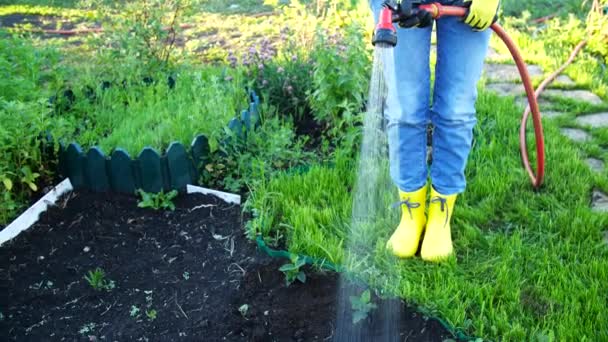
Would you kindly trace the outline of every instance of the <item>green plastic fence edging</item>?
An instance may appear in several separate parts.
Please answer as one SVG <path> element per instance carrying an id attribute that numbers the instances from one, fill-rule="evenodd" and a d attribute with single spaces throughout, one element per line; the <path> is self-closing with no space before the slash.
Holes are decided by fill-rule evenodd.
<path id="1" fill-rule="evenodd" d="M 340 273 L 345 269 L 338 265 L 333 264 L 325 259 L 321 259 L 299 254 L 292 253 L 286 250 L 278 250 L 270 248 L 265 242 L 262 236 L 258 234 L 256 237 L 256 243 L 258 248 L 272 258 L 282 258 L 291 260 L 294 256 L 302 259 L 309 265 L 318 267 Z M 462 332 L 461 330 L 453 327 L 447 322 L 441 318 L 428 314 L 426 310 L 418 306 L 414 306 L 418 311 L 436 320 L 458 340 L 465 341 L 483 341 L 483 339 L 471 337 Z"/>

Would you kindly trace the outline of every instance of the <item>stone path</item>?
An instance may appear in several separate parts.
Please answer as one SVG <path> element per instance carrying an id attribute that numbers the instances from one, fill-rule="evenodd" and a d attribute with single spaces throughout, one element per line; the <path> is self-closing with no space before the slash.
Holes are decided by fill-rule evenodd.
<path id="1" fill-rule="evenodd" d="M 495 60 L 507 61 L 511 58 L 500 54 L 494 49 L 490 48 L 487 55 L 488 61 L 484 68 L 484 77 L 486 81 L 486 88 L 502 96 L 515 96 L 515 103 L 523 109 L 527 104 L 524 87 L 521 83 L 519 73 L 515 65 L 503 64 L 496 64 Z M 568 114 L 555 109 L 552 100 L 559 98 L 566 99 L 594 106 L 607 106 L 600 97 L 588 90 L 574 89 L 576 82 L 566 75 L 561 75 L 551 84 L 550 89 L 545 90 L 539 99 L 539 104 L 543 118 L 548 119 L 554 119 Z M 593 113 L 568 113 L 577 115 L 576 119 L 572 120 L 571 126 L 561 128 L 561 133 L 577 144 L 584 144 L 593 140 L 593 135 L 587 129 L 608 128 L 608 111 L 604 110 Z M 600 190 L 594 189 L 591 200 L 591 209 L 596 212 L 608 213 L 608 195 Z M 606 174 L 605 162 L 600 159 L 589 157 L 584 161 L 592 171 L 598 174 Z M 529 65 L 528 70 L 533 80 L 540 80 L 544 78 L 545 74 L 541 67 L 534 65 Z M 604 231 L 603 241 L 608 244 L 608 231 Z"/>

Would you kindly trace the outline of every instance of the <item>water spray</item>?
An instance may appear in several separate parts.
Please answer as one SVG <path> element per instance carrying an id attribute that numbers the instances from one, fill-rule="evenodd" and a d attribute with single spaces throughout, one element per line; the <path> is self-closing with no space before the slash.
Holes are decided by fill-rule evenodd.
<path id="1" fill-rule="evenodd" d="M 522 119 L 520 129 L 520 149 L 523 165 L 526 170 L 535 189 L 539 189 L 543 182 L 545 170 L 544 136 L 542 127 L 541 116 L 537 99 L 538 93 L 535 93 L 527 67 L 515 43 L 506 32 L 498 23 L 494 22 L 491 27 L 508 48 L 516 64 L 527 95 L 528 105 Z M 389 1 L 385 3 L 381 11 L 372 42 L 374 46 L 393 47 L 397 45 L 397 36 L 394 22 L 406 27 L 414 27 L 426 23 L 426 21 L 448 16 L 465 17 L 468 13 L 468 8 L 464 6 L 445 6 L 438 3 L 421 4 L 410 0 L 405 0 L 398 4 Z M 536 143 L 536 175 L 529 160 L 526 133 L 526 125 L 531 111 Z"/>

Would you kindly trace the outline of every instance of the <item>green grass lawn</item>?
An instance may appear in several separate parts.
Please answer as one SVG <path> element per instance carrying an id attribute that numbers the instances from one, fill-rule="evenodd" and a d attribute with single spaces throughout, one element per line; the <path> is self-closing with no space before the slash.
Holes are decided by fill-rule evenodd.
<path id="1" fill-rule="evenodd" d="M 604 309 L 608 290 L 608 245 L 602 240 L 608 217 L 592 212 L 589 207 L 594 181 L 590 170 L 583 164 L 581 152 L 561 135 L 554 124 L 546 122 L 547 158 L 548 171 L 545 186 L 538 192 L 534 192 L 520 164 L 517 134 L 519 110 L 512 106 L 512 101 L 482 92 L 478 105 L 480 120 L 468 169 L 469 189 L 459 199 L 455 210 L 453 230 L 457 259 L 445 265 L 431 265 L 417 259 L 398 261 L 386 253 L 384 246 L 398 220 L 398 212 L 381 211 L 382 223 L 353 237 L 348 234 L 356 169 L 354 160 L 338 156 L 334 167 L 317 166 L 303 175 L 287 175 L 271 180 L 253 191 L 250 204 L 257 216 L 250 225 L 250 233 L 262 233 L 270 241 L 285 243 L 292 252 L 303 253 L 346 265 L 380 290 L 396 294 L 434 314 L 447 319 L 451 324 L 473 335 L 496 340 L 519 341 L 540 339 L 593 341 L 608 339 L 608 315 Z M 396 190 L 388 185 L 384 204 L 379 206 L 386 208 L 397 199 Z"/>

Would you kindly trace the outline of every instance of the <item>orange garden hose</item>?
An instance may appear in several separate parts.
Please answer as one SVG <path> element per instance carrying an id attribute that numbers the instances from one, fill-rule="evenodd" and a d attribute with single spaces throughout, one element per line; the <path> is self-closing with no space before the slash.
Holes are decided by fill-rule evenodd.
<path id="1" fill-rule="evenodd" d="M 539 189 L 543 182 L 545 171 L 545 155 L 544 136 L 542 127 L 541 116 L 538 103 L 537 98 L 540 93 L 563 69 L 559 70 L 546 80 L 540 88 L 535 92 L 525 63 L 515 43 L 501 26 L 497 23 L 493 23 L 491 28 L 506 45 L 514 59 L 527 95 L 529 105 L 527 107 L 523 115 L 520 128 L 520 149 L 522 161 L 525 168 L 535 189 Z M 467 15 L 468 9 L 463 7 L 451 6 L 446 6 L 436 3 L 420 5 L 419 9 L 427 11 L 432 14 L 433 18 L 437 19 L 443 16 L 452 16 L 463 17 Z M 535 175 L 529 160 L 526 135 L 526 124 L 531 111 L 536 141 L 536 150 L 537 158 Z M 573 59 L 576 54 L 574 52 L 570 59 Z M 584 46 L 583 43 L 578 50 Z"/>

